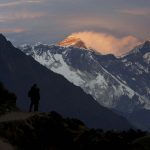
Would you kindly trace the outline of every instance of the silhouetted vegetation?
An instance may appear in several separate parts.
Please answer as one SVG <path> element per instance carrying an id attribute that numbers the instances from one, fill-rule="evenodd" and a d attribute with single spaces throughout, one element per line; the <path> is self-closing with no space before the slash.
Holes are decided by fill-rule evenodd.
<path id="1" fill-rule="evenodd" d="M 47 150 L 51 149 L 60 150 L 64 149 L 67 150 L 105 150 L 109 149 L 120 150 L 145 150 L 143 146 L 139 144 L 136 140 L 146 136 L 148 133 L 139 130 L 117 131 L 105 131 L 98 129 L 90 129 L 85 126 L 80 120 L 74 119 L 64 118 L 56 112 L 49 113 L 37 113 L 25 120 L 18 120 L 10 122 L 6 122 L 0 123 L 0 136 L 16 147 L 20 150 Z"/>
<path id="2" fill-rule="evenodd" d="M 15 94 L 10 92 L 5 88 L 1 82 L 0 83 L 0 114 L 4 114 L 3 113 L 15 110 L 17 110 L 16 106 L 16 102 L 17 98 Z"/>
<path id="3" fill-rule="evenodd" d="M 137 147 L 136 146 L 133 142 L 137 139 L 146 135 L 147 133 L 140 130 L 138 130 L 136 131 L 131 129 L 131 130 L 119 132 L 111 131 L 104 132 L 103 130 L 96 130 L 92 129 L 92 130 L 87 131 L 83 133 L 77 142 L 82 148 L 82 149 L 86 150 L 90 150 L 92 149 L 97 150 L 101 149 L 106 150 L 106 149 L 123 150 L 133 150 Z M 143 150 L 142 148 L 141 150 Z"/>

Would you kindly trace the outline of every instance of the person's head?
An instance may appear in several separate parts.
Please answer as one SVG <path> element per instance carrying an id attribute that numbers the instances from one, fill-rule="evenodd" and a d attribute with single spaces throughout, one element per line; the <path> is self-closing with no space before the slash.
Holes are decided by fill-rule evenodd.
<path id="1" fill-rule="evenodd" d="M 37 88 L 37 84 L 33 84 L 34 89 L 36 86 Z"/>

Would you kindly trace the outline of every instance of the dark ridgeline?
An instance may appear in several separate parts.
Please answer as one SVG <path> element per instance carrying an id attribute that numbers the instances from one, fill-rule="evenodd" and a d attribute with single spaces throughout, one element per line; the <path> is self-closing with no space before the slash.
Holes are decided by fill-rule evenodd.
<path id="1" fill-rule="evenodd" d="M 81 120 L 86 123 L 90 127 L 100 128 L 107 129 L 127 129 L 131 127 L 130 123 L 126 119 L 103 107 L 98 104 L 91 96 L 84 93 L 82 89 L 76 86 L 69 82 L 63 77 L 49 70 L 38 63 L 32 58 L 29 56 L 27 56 L 22 52 L 16 48 L 8 41 L 6 39 L 3 35 L 0 35 L 0 80 L 5 84 L 8 89 L 15 92 L 18 98 L 17 105 L 24 110 L 27 110 L 29 106 L 29 99 L 27 96 L 28 91 L 30 87 L 33 83 L 37 83 L 40 88 L 41 98 L 39 111 L 51 111 L 53 110 L 58 112 L 65 116 L 77 118 Z"/>

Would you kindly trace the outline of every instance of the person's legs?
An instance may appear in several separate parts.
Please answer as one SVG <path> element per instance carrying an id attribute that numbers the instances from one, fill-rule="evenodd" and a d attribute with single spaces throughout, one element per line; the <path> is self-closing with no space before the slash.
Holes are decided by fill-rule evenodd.
<path id="1" fill-rule="evenodd" d="M 34 105 L 34 112 L 37 111 L 38 111 L 39 102 L 36 102 Z"/>
<path id="2" fill-rule="evenodd" d="M 33 101 L 31 101 L 29 109 L 29 112 L 32 112 L 33 105 Z"/>

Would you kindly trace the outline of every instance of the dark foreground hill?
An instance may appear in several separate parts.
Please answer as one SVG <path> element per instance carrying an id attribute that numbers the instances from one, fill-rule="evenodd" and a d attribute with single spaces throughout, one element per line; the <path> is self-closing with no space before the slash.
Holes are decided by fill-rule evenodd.
<path id="1" fill-rule="evenodd" d="M 112 149 L 117 150 L 145 150 L 145 147 L 150 148 L 150 147 L 147 147 L 150 140 L 144 141 L 148 144 L 143 144 L 140 139 L 148 134 L 139 130 L 137 131 L 132 130 L 120 132 L 110 131 L 105 132 L 99 129 L 96 130 L 87 128 L 80 120 L 74 119 L 64 118 L 56 112 L 52 112 L 50 113 L 12 113 L 5 115 L 0 118 L 0 149 L 3 150 L 59 150 L 63 150 L 61 149 L 68 150 L 108 150 Z M 20 117 L 15 118 L 15 116 L 21 116 Z M 11 116 L 11 120 L 10 117 L 8 117 Z M 13 117 L 14 114 L 14 119 Z"/>
<path id="2" fill-rule="evenodd" d="M 3 35 L 0 35 L 0 81 L 2 81 L 6 87 L 12 91 L 16 94 L 18 98 L 17 102 L 17 106 L 24 110 L 28 110 L 29 104 L 29 99 L 27 95 L 29 89 L 33 83 L 37 83 L 40 88 L 41 92 L 40 111 L 45 112 L 54 110 L 60 113 L 65 116 L 78 118 L 85 122 L 89 127 L 101 128 L 106 129 L 127 129 L 131 127 L 127 120 L 111 111 L 99 105 L 91 96 L 84 93 L 82 89 L 76 86 L 69 82 L 63 77 L 47 69 L 38 63 L 32 58 L 29 56 L 27 56 L 22 52 L 16 48 L 8 41 L 6 39 Z"/>

